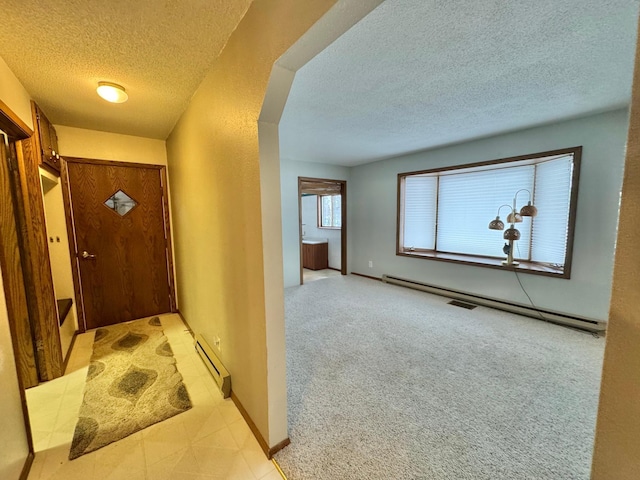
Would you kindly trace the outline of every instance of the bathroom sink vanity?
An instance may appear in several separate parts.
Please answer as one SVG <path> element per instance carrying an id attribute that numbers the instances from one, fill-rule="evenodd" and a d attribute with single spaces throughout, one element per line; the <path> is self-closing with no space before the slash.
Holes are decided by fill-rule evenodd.
<path id="1" fill-rule="evenodd" d="M 328 268 L 328 239 L 303 239 L 302 244 L 302 255 L 303 267 L 312 270 L 319 270 Z"/>

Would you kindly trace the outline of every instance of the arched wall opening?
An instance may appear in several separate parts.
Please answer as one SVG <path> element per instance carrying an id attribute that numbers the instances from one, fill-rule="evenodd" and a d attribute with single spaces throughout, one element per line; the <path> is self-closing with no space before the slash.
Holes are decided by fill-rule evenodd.
<path id="1" fill-rule="evenodd" d="M 265 301 L 267 353 L 269 429 L 269 443 L 271 447 L 288 438 L 287 427 L 286 350 L 285 341 L 283 252 L 289 249 L 293 240 L 298 262 L 296 269 L 300 268 L 298 228 L 298 212 L 283 215 L 283 209 L 287 204 L 297 210 L 297 199 L 293 203 L 286 200 L 287 193 L 293 192 L 294 199 L 298 198 L 297 185 L 282 185 L 280 175 L 280 160 L 278 127 L 296 72 L 314 57 L 379 5 L 384 0 L 340 0 L 289 49 L 273 66 L 258 123 L 260 163 L 260 175 Z"/>

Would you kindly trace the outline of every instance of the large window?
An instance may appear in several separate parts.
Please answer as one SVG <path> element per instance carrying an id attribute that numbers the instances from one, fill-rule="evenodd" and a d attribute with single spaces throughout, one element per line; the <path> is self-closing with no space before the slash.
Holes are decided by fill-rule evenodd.
<path id="1" fill-rule="evenodd" d="M 318 226 L 321 228 L 331 228 L 340 229 L 342 216 L 341 211 L 341 195 L 319 195 L 318 214 L 319 219 Z"/>
<path id="2" fill-rule="evenodd" d="M 569 278 L 575 208 L 581 147 L 441 169 L 399 174 L 398 237 L 398 255 L 471 263 L 504 269 L 502 261 L 509 249 L 509 242 L 503 238 L 504 231 L 489 229 L 489 223 L 498 216 L 507 230 L 513 224 L 520 234 L 520 238 L 512 242 L 513 258 L 519 264 L 508 267 L 528 272 L 549 274 Z M 519 211 L 530 202 L 537 208 L 537 215 L 520 217 Z"/>

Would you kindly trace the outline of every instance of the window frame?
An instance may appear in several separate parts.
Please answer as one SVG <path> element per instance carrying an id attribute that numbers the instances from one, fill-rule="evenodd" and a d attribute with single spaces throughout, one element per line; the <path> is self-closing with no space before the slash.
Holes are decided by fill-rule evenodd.
<path id="1" fill-rule="evenodd" d="M 317 224 L 319 229 L 340 230 L 343 228 L 340 226 L 322 226 L 322 197 L 332 197 L 336 196 L 340 197 L 341 205 L 342 209 L 342 195 L 338 193 L 339 194 L 317 194 Z M 333 213 L 331 216 L 333 222 Z"/>
<path id="2" fill-rule="evenodd" d="M 578 195 L 582 146 L 566 148 L 498 159 L 416 171 L 398 173 L 397 178 L 396 252 L 397 256 L 416 258 L 513 271 L 523 273 L 542 275 L 557 278 L 570 279 L 571 273 Z M 423 249 L 407 250 L 402 247 L 404 225 L 403 198 L 403 181 L 407 176 L 436 173 L 501 165 L 509 163 L 524 162 L 546 157 L 573 154 L 573 163 L 567 232 L 567 239 L 564 268 L 560 269 L 543 263 L 518 260 L 520 264 L 516 266 L 505 266 L 501 263 L 504 257 L 494 257 L 457 253 L 453 254 Z M 438 209 L 438 194 L 436 200 L 436 209 Z M 436 236 L 438 226 L 436 222 Z M 492 219 L 488 218 L 487 223 Z"/>

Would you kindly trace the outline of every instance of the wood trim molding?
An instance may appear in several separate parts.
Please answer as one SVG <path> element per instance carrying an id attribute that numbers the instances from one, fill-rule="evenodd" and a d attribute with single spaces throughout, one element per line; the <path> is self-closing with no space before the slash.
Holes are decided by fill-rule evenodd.
<path id="1" fill-rule="evenodd" d="M 351 272 L 351 275 L 354 275 L 378 281 L 382 281 L 382 279 L 380 278 L 367 275 L 355 272 Z"/>
<path id="2" fill-rule="evenodd" d="M 13 190 L 13 208 L 9 208 L 14 219 L 3 219 L 3 223 L 7 220 L 7 224 L 11 224 L 17 237 L 17 246 L 15 241 L 10 245 L 15 253 L 20 252 L 21 261 L 17 264 L 19 268 L 19 274 L 22 283 L 21 288 L 23 295 L 17 298 L 19 305 L 19 310 L 26 314 L 29 326 L 24 333 L 26 338 L 21 339 L 26 344 L 30 340 L 34 358 L 35 380 L 38 380 L 35 355 L 33 348 L 33 338 L 29 331 L 32 320 L 28 300 L 26 296 L 27 290 L 24 282 L 25 272 L 24 274 L 25 265 L 21 250 L 22 246 L 21 241 L 24 234 L 20 228 L 20 202 L 18 190 L 20 184 L 16 180 L 16 171 L 9 172 L 7 180 Z M 15 159 L 17 152 L 15 140 L 27 138 L 31 135 L 30 131 L 10 109 L 4 103 L 0 101 L 0 128 L 11 137 L 12 133 L 10 151 L 6 153 Z M 34 457 L 34 448 L 26 397 L 25 388 L 28 384 L 23 381 L 23 376 L 16 367 L 17 380 L 29 454 L 26 459 L 19 480 L 27 480 Z M 9 311 L 10 321 L 10 334 L 15 343 L 15 329 L 11 328 L 11 311 Z M 14 356 L 17 364 L 20 360 L 15 350 L 16 344 L 14 343 Z M 5 243 L 4 233 L 0 238 L 5 247 L 10 246 Z M 4 265 L 0 265 L 0 269 L 6 272 Z M 12 259 L 15 263 L 16 258 Z"/>
<path id="3" fill-rule="evenodd" d="M 65 373 L 75 344 L 77 337 L 80 332 L 77 329 L 74 333 L 71 341 L 66 355 L 64 359 L 63 368 L 63 374 Z"/>
<path id="4" fill-rule="evenodd" d="M 18 239 L 31 331 L 38 371 L 39 381 L 50 380 L 62 374 L 62 357 L 59 336 L 59 329 L 45 226 L 43 201 L 38 166 L 40 158 L 37 135 L 26 136 L 26 132 L 23 126 L 13 124 L 13 130 L 20 132 L 17 141 L 12 144 L 16 162 L 15 170 L 10 173 L 15 202 L 15 222 L 17 229 Z M 6 122 L 12 123 L 14 114 L 4 112 L 0 117 L 0 124 L 4 130 L 11 130 L 11 125 L 5 125 Z M 35 114 L 35 105 L 32 101 L 32 114 Z M 7 106 L 2 103 L 0 110 Z"/>
<path id="5" fill-rule="evenodd" d="M 4 137 L 0 135 L 0 152 L 6 152 L 7 158 L 0 154 L 0 268 L 2 272 L 10 332 L 17 369 L 24 386 L 28 388 L 37 385 L 39 380 L 34 348 L 27 297 L 24 280 L 22 256 L 19 244 L 19 233 L 17 228 L 16 199 L 9 163 L 10 151 L 5 151 Z"/>
<path id="6" fill-rule="evenodd" d="M 185 318 L 182 313 L 178 308 L 175 313 L 177 313 L 185 325 L 188 331 L 190 332 L 191 336 L 195 338 L 195 335 L 193 330 Z"/>
<path id="7" fill-rule="evenodd" d="M 21 118 L 17 115 L 0 99 L 0 121 L 1 129 L 10 136 L 9 137 L 15 140 L 21 140 L 29 137 L 33 135 L 33 130 L 24 123 Z"/>
<path id="8" fill-rule="evenodd" d="M 582 146 L 575 148 L 575 151 L 573 161 L 572 186 L 570 196 L 570 208 L 568 222 L 567 241 L 564 270 L 566 278 L 570 278 L 572 266 L 573 250 L 576 218 L 578 203 L 578 191 L 580 176 L 580 172 L 582 157 Z"/>
<path id="9" fill-rule="evenodd" d="M 302 236 L 302 195 L 306 190 L 305 184 L 318 186 L 319 184 L 334 185 L 334 191 L 332 194 L 341 194 L 341 226 L 340 230 L 341 234 L 341 266 L 340 270 L 342 275 L 347 275 L 347 263 L 348 259 L 347 244 L 348 227 L 347 210 L 347 180 L 342 180 L 326 179 L 320 178 L 302 177 L 298 176 L 298 198 L 299 228 L 300 258 L 300 285 L 304 285 L 303 267 Z M 321 222 L 318 218 L 318 226 Z"/>
<path id="10" fill-rule="evenodd" d="M 297 197 L 298 207 L 298 214 L 299 236 L 299 253 L 300 281 L 300 285 L 304 285 L 304 278 L 303 255 L 303 250 L 302 239 L 303 235 L 302 224 L 302 178 L 298 176 L 298 193 Z"/>
<path id="11" fill-rule="evenodd" d="M 44 215 L 44 209 L 37 162 L 30 142 L 21 141 L 22 145 L 18 149 L 18 160 L 24 216 L 22 224 L 25 277 L 30 308 L 30 314 L 35 340 L 40 380 L 45 381 L 54 379 L 62 375 L 62 359 L 57 312 L 46 234 Z"/>
<path id="12" fill-rule="evenodd" d="M 273 456 L 278 452 L 290 444 L 291 442 L 289 438 L 286 438 L 286 439 L 280 442 L 273 447 L 272 446 L 269 450 L 269 454 L 267 455 L 268 459 L 273 460 Z"/>
<path id="13" fill-rule="evenodd" d="M 347 199 L 347 181 L 340 181 L 341 187 L 341 225 L 342 223 L 341 232 L 341 275 L 347 275 L 347 263 L 348 259 L 347 242 L 348 223 L 347 220 L 347 208 L 348 204 Z"/>
<path id="14" fill-rule="evenodd" d="M 135 162 L 113 160 L 95 159 L 84 158 L 78 157 L 74 157 L 64 156 L 65 160 L 70 163 L 81 163 L 97 165 L 116 166 L 125 166 L 135 168 L 158 169 L 166 169 L 166 165 L 154 164 L 150 164 Z"/>
<path id="15" fill-rule="evenodd" d="M 168 184 L 166 171 L 166 167 L 162 166 L 160 173 L 162 189 L 163 213 L 166 244 L 166 250 L 167 270 L 170 295 L 170 304 L 172 312 L 177 312 L 177 303 L 175 285 L 174 269 L 173 252 L 170 220 L 169 197 Z"/>
<path id="16" fill-rule="evenodd" d="M 273 447 L 269 448 L 268 444 L 264 439 L 262 435 L 233 390 L 231 392 L 231 398 L 249 427 L 259 444 L 268 459 L 271 460 L 274 454 L 281 450 L 283 448 L 290 444 L 290 439 L 286 438 Z"/>
<path id="17" fill-rule="evenodd" d="M 253 434 L 266 456 L 270 459 L 269 452 L 269 448 L 267 443 L 246 410 L 243 406 L 241 402 L 238 398 L 233 390 L 231 392 L 231 398 L 233 402 L 238 409 L 244 419 L 248 425 Z"/>
<path id="18" fill-rule="evenodd" d="M 59 327 L 45 224 L 44 204 L 39 169 L 40 160 L 38 135 L 32 135 L 30 138 L 16 142 L 18 180 L 15 183 L 20 192 L 18 200 L 18 208 L 21 248 L 32 331 L 34 336 L 40 381 L 52 380 L 62 375 L 63 363 L 59 332 Z M 32 101 L 32 112 L 35 120 L 36 106 Z"/>
<path id="19" fill-rule="evenodd" d="M 395 256 L 399 256 L 454 263 L 461 265 L 465 265 L 528 274 L 547 276 L 552 278 L 565 279 L 570 279 L 569 272 L 565 271 L 559 271 L 549 267 L 522 260 L 519 260 L 519 265 L 515 266 L 507 266 L 502 264 L 503 257 L 483 257 L 464 254 L 452 254 L 440 252 L 432 252 L 421 254 L 418 252 L 397 252 Z"/>
<path id="20" fill-rule="evenodd" d="M 35 458 L 35 454 L 32 450 L 28 455 L 26 459 L 22 470 L 20 475 L 19 480 L 27 480 L 32 466 Z"/>
<path id="21" fill-rule="evenodd" d="M 507 163 L 530 160 L 543 157 L 549 157 L 570 154 L 575 154 L 582 151 L 582 146 L 573 147 L 560 149 L 516 156 L 484 161 L 463 164 L 451 166 L 435 168 L 424 170 L 398 173 L 398 177 L 403 177 L 421 174 L 428 174 L 440 172 L 482 167 Z M 579 157 L 577 154 L 574 158 Z"/>

